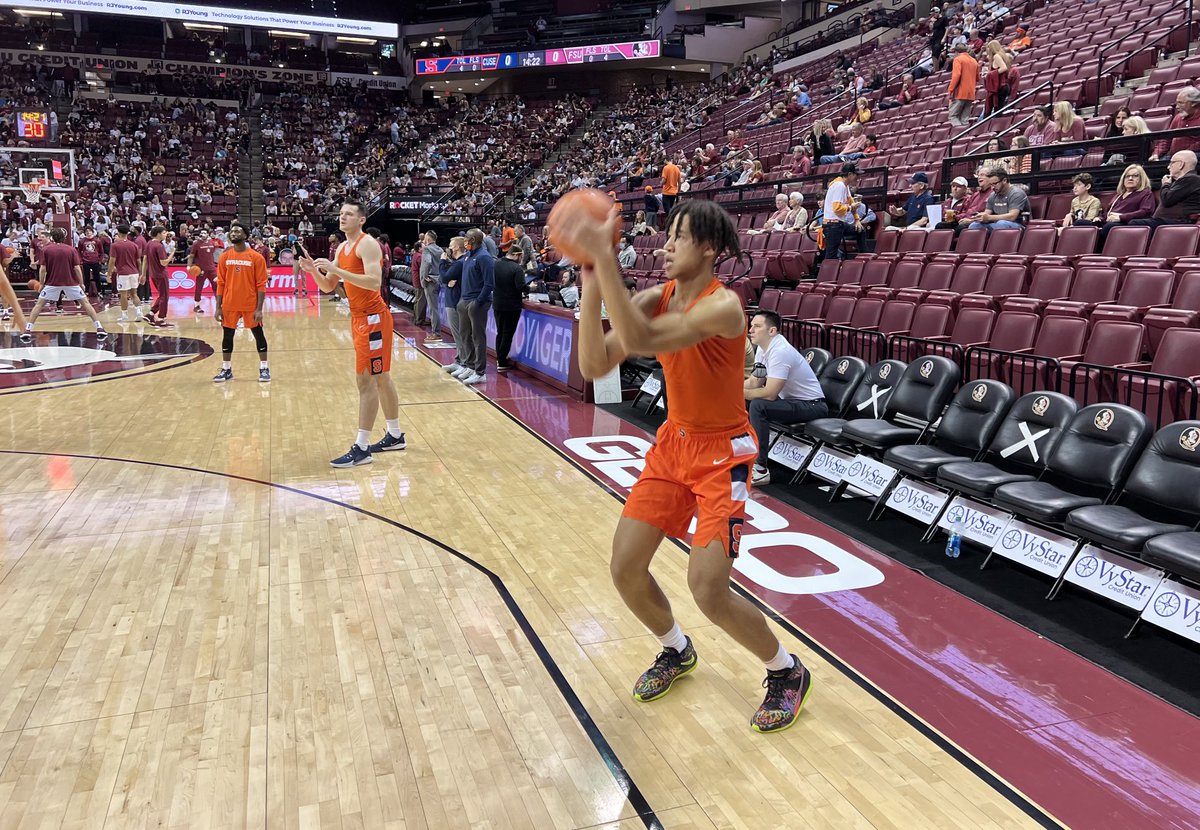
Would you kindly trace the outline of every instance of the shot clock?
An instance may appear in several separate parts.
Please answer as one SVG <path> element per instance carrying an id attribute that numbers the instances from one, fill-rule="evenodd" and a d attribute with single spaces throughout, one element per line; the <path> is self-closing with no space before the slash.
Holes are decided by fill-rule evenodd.
<path id="1" fill-rule="evenodd" d="M 16 120 L 16 130 L 18 139 L 33 143 L 48 142 L 51 138 L 50 120 L 48 112 L 42 111 L 17 111 L 15 116 Z"/>

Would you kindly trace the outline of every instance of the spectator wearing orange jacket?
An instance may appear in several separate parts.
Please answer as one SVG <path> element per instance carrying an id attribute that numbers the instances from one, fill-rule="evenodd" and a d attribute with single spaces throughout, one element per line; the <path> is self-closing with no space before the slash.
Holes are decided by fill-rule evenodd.
<path id="1" fill-rule="evenodd" d="M 680 169 L 673 160 L 668 160 L 662 169 L 662 186 L 661 190 L 663 209 L 669 215 L 678 197 L 682 175 Z"/>
<path id="2" fill-rule="evenodd" d="M 954 50 L 957 54 L 952 63 L 952 73 L 948 91 L 948 114 L 950 123 L 955 126 L 964 127 L 968 125 L 970 115 L 976 96 L 979 72 L 978 62 L 970 55 L 968 46 L 964 43 L 959 43 L 954 46 Z"/>

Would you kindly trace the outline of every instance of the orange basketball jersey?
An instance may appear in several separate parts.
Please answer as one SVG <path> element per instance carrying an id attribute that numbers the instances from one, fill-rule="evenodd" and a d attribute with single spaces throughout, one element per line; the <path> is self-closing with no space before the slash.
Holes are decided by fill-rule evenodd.
<path id="1" fill-rule="evenodd" d="M 257 294 L 266 290 L 268 279 L 268 271 L 265 259 L 262 255 L 248 248 L 241 252 L 231 248 L 220 255 L 217 265 L 217 293 L 221 300 L 223 308 L 228 311 L 250 312 L 257 308 Z"/>
<path id="2" fill-rule="evenodd" d="M 657 355 L 663 369 L 667 387 L 669 421 L 686 429 L 708 432 L 722 431 L 740 428 L 748 423 L 744 393 L 745 337 L 731 338 L 712 337 L 681 350 Z M 676 285 L 675 280 L 665 285 L 655 316 L 666 313 Z M 720 281 L 715 278 L 685 312 L 702 299 L 724 289 Z"/>
<path id="3" fill-rule="evenodd" d="M 344 280 L 344 287 L 352 315 L 361 315 L 378 314 L 389 310 L 379 291 L 363 288 Z M 358 245 L 365 239 L 370 239 L 374 245 L 374 239 L 363 233 L 351 246 L 348 242 L 341 243 L 337 252 L 336 263 L 339 268 L 355 274 L 365 274 L 364 264 L 357 252 Z"/>

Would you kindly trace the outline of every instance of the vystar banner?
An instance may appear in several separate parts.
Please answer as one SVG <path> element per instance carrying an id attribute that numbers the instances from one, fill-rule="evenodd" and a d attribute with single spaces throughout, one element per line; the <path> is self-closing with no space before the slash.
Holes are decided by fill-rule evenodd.
<path id="1" fill-rule="evenodd" d="M 1080 553 L 1066 573 L 1066 581 L 1110 599 L 1126 607 L 1139 611 L 1145 608 L 1165 573 L 1160 569 L 1096 547 L 1088 544 Z"/>
<path id="2" fill-rule="evenodd" d="M 1011 518 L 1009 514 L 958 495 L 946 511 L 938 525 L 948 531 L 952 523 L 958 523 L 960 535 L 989 549 L 995 544 Z"/>
<path id="3" fill-rule="evenodd" d="M 794 439 L 787 436 L 780 436 L 771 447 L 768 458 L 793 470 L 798 470 L 812 450 L 812 445 Z"/>
<path id="4" fill-rule="evenodd" d="M 849 469 L 852 458 L 849 454 L 826 447 L 818 450 L 808 468 L 809 472 L 831 483 L 837 484 L 844 478 Z"/>
<path id="5" fill-rule="evenodd" d="M 1077 540 L 1063 536 L 1014 519 L 1007 526 L 998 537 L 992 547 L 994 553 L 1056 578 L 1065 570 L 1077 546 Z"/>
<path id="6" fill-rule="evenodd" d="M 843 479 L 848 484 L 861 491 L 877 497 L 881 495 L 897 474 L 896 469 L 873 458 L 861 454 L 852 460 Z"/>
<path id="7" fill-rule="evenodd" d="M 1141 619 L 1169 630 L 1194 642 L 1200 643 L 1200 590 L 1166 578 L 1160 583 L 1150 599 L 1141 615 Z"/>
<path id="8" fill-rule="evenodd" d="M 924 482 L 905 478 L 892 490 L 886 502 L 887 507 L 919 521 L 925 525 L 931 524 L 938 515 L 949 496 L 946 492 Z"/>

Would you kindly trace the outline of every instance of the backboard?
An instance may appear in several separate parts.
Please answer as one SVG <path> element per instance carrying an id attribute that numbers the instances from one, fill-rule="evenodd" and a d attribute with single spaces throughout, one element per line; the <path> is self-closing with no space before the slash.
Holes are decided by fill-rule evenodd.
<path id="1" fill-rule="evenodd" d="M 74 150 L 57 148 L 0 147 L 0 191 L 19 191 L 21 185 L 35 179 L 41 179 L 45 184 L 42 190 L 43 199 L 54 193 L 68 193 L 76 191 L 76 167 Z"/>

